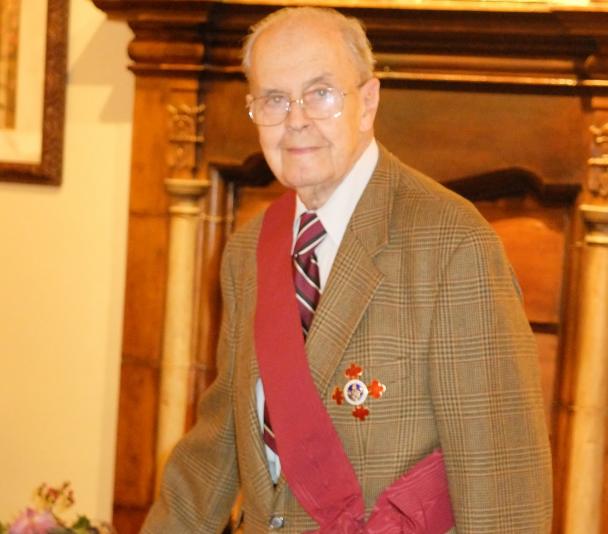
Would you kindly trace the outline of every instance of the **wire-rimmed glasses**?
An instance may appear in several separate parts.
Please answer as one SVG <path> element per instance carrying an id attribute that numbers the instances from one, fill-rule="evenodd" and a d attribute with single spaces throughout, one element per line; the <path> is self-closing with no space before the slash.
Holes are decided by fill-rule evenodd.
<path id="1" fill-rule="evenodd" d="M 278 92 L 254 98 L 248 104 L 248 115 L 255 124 L 261 126 L 274 126 L 282 123 L 287 117 L 292 108 L 293 103 L 297 104 L 306 114 L 309 119 L 320 120 L 339 117 L 342 112 L 344 104 L 344 97 L 348 94 L 333 87 L 322 86 L 312 89 L 303 93 L 299 99 L 290 99 L 287 94 Z"/>

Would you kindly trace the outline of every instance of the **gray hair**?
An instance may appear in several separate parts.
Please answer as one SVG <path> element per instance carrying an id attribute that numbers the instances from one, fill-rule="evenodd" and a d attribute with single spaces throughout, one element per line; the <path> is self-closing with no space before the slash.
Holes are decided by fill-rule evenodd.
<path id="1" fill-rule="evenodd" d="M 342 35 L 346 46 L 352 56 L 353 62 L 359 73 L 362 82 L 370 79 L 373 75 L 375 61 L 373 55 L 371 45 L 366 35 L 363 23 L 354 17 L 348 17 L 331 8 L 309 7 L 288 7 L 277 10 L 250 27 L 250 32 L 245 38 L 242 49 L 242 66 L 246 76 L 250 79 L 252 50 L 259 36 L 267 29 L 276 24 L 283 23 L 298 18 L 311 18 L 318 21 L 320 19 L 335 26 Z"/>

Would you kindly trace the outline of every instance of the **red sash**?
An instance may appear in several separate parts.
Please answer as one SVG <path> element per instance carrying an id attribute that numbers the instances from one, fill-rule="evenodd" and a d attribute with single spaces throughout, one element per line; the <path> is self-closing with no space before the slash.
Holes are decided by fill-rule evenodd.
<path id="1" fill-rule="evenodd" d="M 381 494 L 367 523 L 364 519 L 364 501 L 358 480 L 311 376 L 301 329 L 293 281 L 291 255 L 295 201 L 294 192 L 288 192 L 270 206 L 264 217 L 257 249 L 257 301 L 255 319 L 255 346 L 267 404 L 284 475 L 292 492 L 303 508 L 320 525 L 319 534 L 406 533 L 444 534 L 453 524 L 441 452 L 434 452 Z"/>

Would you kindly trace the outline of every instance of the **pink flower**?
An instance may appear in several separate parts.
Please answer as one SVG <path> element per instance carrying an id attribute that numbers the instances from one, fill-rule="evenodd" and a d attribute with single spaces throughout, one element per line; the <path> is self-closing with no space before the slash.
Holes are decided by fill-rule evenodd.
<path id="1" fill-rule="evenodd" d="M 51 529 L 59 526 L 56 520 L 49 510 L 39 512 L 31 508 L 27 508 L 15 521 L 10 527 L 9 534 L 46 534 Z"/>

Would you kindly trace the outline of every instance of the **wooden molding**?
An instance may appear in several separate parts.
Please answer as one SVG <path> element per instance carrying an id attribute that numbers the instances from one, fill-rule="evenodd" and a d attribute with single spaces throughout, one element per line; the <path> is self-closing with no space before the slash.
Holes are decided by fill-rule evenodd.
<path id="1" fill-rule="evenodd" d="M 431 83 L 461 83 L 483 85 L 505 84 L 525 87 L 532 86 L 572 88 L 608 88 L 608 56 L 606 42 L 608 38 L 608 6 L 596 5 L 587 9 L 552 5 L 547 2 L 526 8 L 515 2 L 496 3 L 490 10 L 487 2 L 444 2 L 419 4 L 412 2 L 351 2 L 331 2 L 346 13 L 364 20 L 378 60 L 377 71 L 382 79 Z M 207 71 L 208 76 L 240 74 L 240 41 L 251 25 L 278 6 L 277 2 L 197 1 L 173 0 L 169 2 L 142 0 L 94 0 L 95 4 L 112 17 L 126 19 L 136 35 L 128 49 L 137 69 L 173 70 L 187 65 L 196 72 Z"/>

